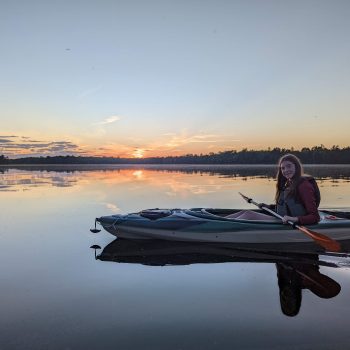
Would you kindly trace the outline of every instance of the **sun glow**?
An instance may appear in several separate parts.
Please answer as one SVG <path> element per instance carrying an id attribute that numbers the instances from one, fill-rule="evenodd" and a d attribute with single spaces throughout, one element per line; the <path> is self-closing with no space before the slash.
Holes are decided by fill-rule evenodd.
<path id="1" fill-rule="evenodd" d="M 132 153 L 134 158 L 143 158 L 144 154 L 144 150 L 142 149 L 137 149 Z"/>

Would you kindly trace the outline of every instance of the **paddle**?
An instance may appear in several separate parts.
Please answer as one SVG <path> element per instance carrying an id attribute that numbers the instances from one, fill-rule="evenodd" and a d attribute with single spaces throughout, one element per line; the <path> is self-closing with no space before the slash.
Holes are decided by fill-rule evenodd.
<path id="1" fill-rule="evenodd" d="M 303 226 L 295 224 L 291 221 L 287 221 L 288 224 L 304 233 L 314 240 L 317 244 L 321 246 L 327 250 L 335 252 L 340 252 L 341 248 L 340 244 L 336 241 L 327 236 L 317 232 L 311 230 Z M 253 199 L 246 196 L 239 192 L 243 199 L 249 203 L 253 204 L 262 209 L 268 212 L 274 216 L 282 220 L 284 218 L 278 214 L 274 211 L 264 206 L 259 206 L 259 203 L 255 202 Z"/>

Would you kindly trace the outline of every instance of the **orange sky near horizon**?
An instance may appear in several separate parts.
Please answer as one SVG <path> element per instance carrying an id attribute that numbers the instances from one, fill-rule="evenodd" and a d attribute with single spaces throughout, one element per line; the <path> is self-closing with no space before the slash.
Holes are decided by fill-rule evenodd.
<path id="1" fill-rule="evenodd" d="M 0 153 L 10 158 L 17 158 L 33 156 L 35 157 L 42 156 L 69 155 L 80 156 L 134 158 L 165 157 L 170 156 L 179 156 L 189 154 L 203 154 L 216 153 L 226 151 L 240 151 L 245 148 L 252 150 L 263 150 L 272 149 L 276 147 L 292 150 L 300 150 L 304 147 L 308 147 L 323 146 L 327 148 L 334 146 L 339 146 L 340 148 L 349 147 L 349 144 L 330 143 L 326 145 L 322 143 L 316 144 L 303 144 L 299 146 L 295 144 L 253 144 L 242 144 L 240 147 L 232 142 L 232 146 L 227 145 L 222 145 L 219 141 L 207 142 L 193 142 L 186 140 L 177 139 L 177 143 L 172 141 L 168 143 L 165 142 L 158 145 L 154 143 L 145 147 L 136 147 L 125 145 L 110 144 L 103 147 L 94 147 L 87 145 L 81 145 L 68 141 L 46 141 L 33 140 L 30 138 L 26 139 L 11 137 L 10 150 L 5 147 L 0 148 Z"/>

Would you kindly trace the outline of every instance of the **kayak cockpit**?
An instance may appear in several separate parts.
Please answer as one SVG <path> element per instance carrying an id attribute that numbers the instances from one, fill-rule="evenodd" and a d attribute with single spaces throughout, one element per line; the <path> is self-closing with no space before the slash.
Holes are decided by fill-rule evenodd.
<path id="1" fill-rule="evenodd" d="M 277 218 L 268 213 L 261 210 L 253 210 L 231 209 L 212 209 L 202 209 L 201 212 L 207 214 L 220 217 L 225 219 L 238 220 L 266 222 L 280 222 L 280 219 Z M 341 211 L 325 210 L 321 209 L 319 213 L 320 213 L 321 222 L 327 221 L 342 220 L 350 220 L 350 212 Z"/>
<path id="2" fill-rule="evenodd" d="M 265 213 L 261 210 L 253 210 L 231 209 L 222 209 L 206 208 L 196 209 L 191 209 L 191 211 L 197 212 L 206 217 L 212 219 L 217 218 L 215 219 L 220 219 L 236 221 L 253 222 L 268 223 L 276 223 L 276 222 L 280 223 L 280 221 L 271 215 Z"/>

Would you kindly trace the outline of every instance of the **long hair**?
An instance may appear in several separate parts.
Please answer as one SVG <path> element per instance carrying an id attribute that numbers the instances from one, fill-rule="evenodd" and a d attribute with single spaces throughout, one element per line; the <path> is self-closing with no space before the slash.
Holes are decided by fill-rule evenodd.
<path id="1" fill-rule="evenodd" d="M 289 196 L 295 196 L 297 191 L 296 190 L 297 187 L 301 179 L 304 174 L 303 167 L 299 158 L 292 154 L 286 154 L 279 159 L 278 164 L 278 170 L 276 178 L 277 179 L 276 188 L 276 194 L 275 198 L 276 202 L 278 201 L 281 191 L 283 191 L 285 187 L 287 179 L 282 175 L 281 167 L 281 163 L 284 161 L 288 161 L 294 164 L 295 166 L 295 173 L 292 179 L 292 181 L 290 187 Z"/>

